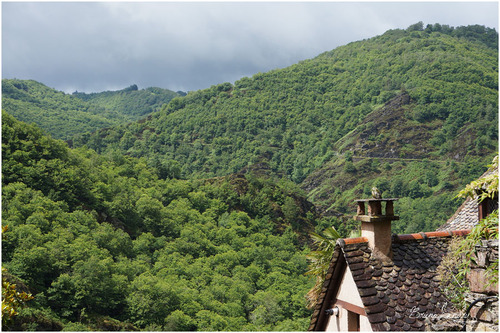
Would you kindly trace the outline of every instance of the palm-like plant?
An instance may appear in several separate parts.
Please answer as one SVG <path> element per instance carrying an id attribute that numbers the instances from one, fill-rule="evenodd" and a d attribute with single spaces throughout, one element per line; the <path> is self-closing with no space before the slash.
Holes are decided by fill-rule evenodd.
<path id="1" fill-rule="evenodd" d="M 333 226 L 323 231 L 322 235 L 315 233 L 311 233 L 310 235 L 317 250 L 311 252 L 307 257 L 309 261 L 309 269 L 305 274 L 316 276 L 316 282 L 313 288 L 308 292 L 306 296 L 309 308 L 313 308 L 316 304 L 317 299 L 326 276 L 333 254 L 337 239 L 341 238 L 341 237 L 337 230 Z"/>

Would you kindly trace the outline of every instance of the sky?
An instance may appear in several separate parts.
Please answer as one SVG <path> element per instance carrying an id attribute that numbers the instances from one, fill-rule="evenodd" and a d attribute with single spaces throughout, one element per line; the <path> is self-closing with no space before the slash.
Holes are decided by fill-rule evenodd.
<path id="1" fill-rule="evenodd" d="M 327 2 L 264 2 L 260 1 L 242 2 L 179 2 L 2 2 L 2 78 L 33 79 L 55 89 L 69 93 L 76 91 L 87 93 L 122 89 L 136 83 L 140 89 L 154 86 L 177 91 L 193 91 L 224 82 L 234 82 L 243 77 L 250 77 L 257 73 L 289 66 L 351 42 L 377 36 L 390 29 L 403 29 L 422 20 L 424 25 L 437 23 L 458 26 L 478 24 L 498 30 L 498 5 L 497 1 L 483 2 Z"/>

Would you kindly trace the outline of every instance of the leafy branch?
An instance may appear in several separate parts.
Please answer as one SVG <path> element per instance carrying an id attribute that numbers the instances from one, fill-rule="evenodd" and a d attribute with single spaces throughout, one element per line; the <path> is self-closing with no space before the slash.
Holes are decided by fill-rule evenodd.
<path id="1" fill-rule="evenodd" d="M 316 282 L 312 289 L 307 293 L 306 297 L 309 303 L 309 308 L 314 307 L 327 273 L 329 266 L 335 247 L 337 239 L 342 238 L 338 232 L 333 226 L 324 230 L 322 235 L 315 233 L 311 233 L 310 235 L 313 241 L 314 247 L 318 249 L 309 253 L 306 258 L 310 261 L 309 266 L 309 270 L 305 273 L 308 275 L 316 276 Z"/>
<path id="2" fill-rule="evenodd" d="M 498 239 L 498 210 L 495 210 L 479 222 L 464 239 L 455 239 L 451 242 L 448 256 L 444 258 L 440 270 L 440 275 L 442 279 L 442 284 L 452 300 L 461 308 L 465 308 L 466 304 L 464 297 L 464 293 L 469 291 L 467 276 L 471 269 L 471 264 L 475 264 L 477 256 L 476 249 L 476 245 L 481 243 L 482 240 Z M 468 197 L 477 198 L 478 203 L 486 199 L 496 199 L 498 196 L 498 154 L 494 159 L 492 165 L 489 165 L 488 174 L 480 179 L 473 181 L 460 191 L 457 197 L 464 198 Z M 493 285 L 498 283 L 498 258 L 486 268 L 487 285 Z"/>
<path id="3" fill-rule="evenodd" d="M 466 197 L 477 198 L 478 202 L 482 202 L 484 200 L 488 198 L 494 198 L 498 197 L 498 154 L 493 160 L 492 164 L 487 166 L 489 167 L 487 175 L 477 180 L 473 181 L 467 185 L 463 190 L 461 190 L 457 196 L 459 198 L 468 198 Z"/>
<path id="4" fill-rule="evenodd" d="M 4 276 L 8 271 L 2 266 L 2 326 L 4 327 L 11 322 L 18 313 L 19 308 L 25 305 L 26 302 L 35 298 L 30 294 L 25 293 L 27 292 L 19 292 L 16 288 L 16 284 L 10 283 Z M 7 230 L 7 226 L 2 226 L 2 233 Z"/>

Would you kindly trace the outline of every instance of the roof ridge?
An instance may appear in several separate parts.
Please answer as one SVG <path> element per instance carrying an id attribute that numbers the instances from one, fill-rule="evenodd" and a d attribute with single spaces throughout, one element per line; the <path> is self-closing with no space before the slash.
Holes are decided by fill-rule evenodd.
<path id="1" fill-rule="evenodd" d="M 339 238 L 336 243 L 341 246 L 344 247 L 345 245 L 363 243 L 367 243 L 368 241 L 369 240 L 365 237 L 357 237 L 355 238 Z"/>
<path id="2" fill-rule="evenodd" d="M 394 234 L 392 239 L 395 241 L 403 241 L 423 239 L 434 238 L 446 237 L 459 236 L 464 236 L 470 233 L 471 229 L 462 229 L 464 230 L 442 231 L 423 232 L 419 233 L 407 234 L 398 235 Z"/>
<path id="3" fill-rule="evenodd" d="M 398 234 L 393 234 L 393 240 L 398 241 L 403 241 L 423 239 L 445 237 L 460 236 L 464 236 L 470 233 L 471 229 L 461 229 L 463 230 L 444 231 L 440 231 L 422 232 L 418 233 L 397 235 Z M 355 238 L 341 238 L 337 239 L 336 243 L 342 247 L 346 245 L 352 244 L 365 243 L 369 241 L 366 237 L 357 237 Z"/>

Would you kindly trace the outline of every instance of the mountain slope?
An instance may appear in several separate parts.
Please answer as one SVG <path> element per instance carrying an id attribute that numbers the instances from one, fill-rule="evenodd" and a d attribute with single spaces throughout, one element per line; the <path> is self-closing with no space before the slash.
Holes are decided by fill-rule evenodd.
<path id="1" fill-rule="evenodd" d="M 459 205 L 452 200 L 455 192 L 469 181 L 480 175 L 497 150 L 498 127 L 498 35 L 494 30 L 478 26 L 452 28 L 435 24 L 427 27 L 413 26 L 405 30 L 392 30 L 371 39 L 351 43 L 289 67 L 241 79 L 234 84 L 224 83 L 174 99 L 158 113 L 153 114 L 144 122 L 110 128 L 74 140 L 76 146 L 85 145 L 99 152 L 116 149 L 131 156 L 144 156 L 154 165 L 164 166 L 166 177 L 200 178 L 224 175 L 242 170 L 255 170 L 286 177 L 301 185 L 320 211 L 332 217 L 330 223 L 342 230 L 352 212 L 354 198 L 369 196 L 371 185 L 377 185 L 386 195 L 402 197 L 396 206 L 406 223 L 395 228 L 395 232 L 411 232 L 430 231 L 441 224 Z M 177 172 L 169 171 L 174 165 Z"/>
<path id="2" fill-rule="evenodd" d="M 398 197 L 402 199 L 394 204 L 404 223 L 393 223 L 393 233 L 409 233 L 434 230 L 454 212 L 461 203 L 453 198 L 457 191 L 468 182 L 482 174 L 495 154 L 493 142 L 489 148 L 478 144 L 478 134 L 466 126 L 457 132 L 457 140 L 436 150 L 435 145 L 436 133 L 440 134 L 444 124 L 438 119 L 421 123 L 404 116 L 416 107 L 416 102 L 404 91 L 389 101 L 385 105 L 366 116 L 355 129 L 334 144 L 338 155 L 306 178 L 300 186 L 309 193 L 309 198 L 323 215 L 341 217 L 344 223 L 356 209 L 354 199 L 371 196 L 371 189 L 374 185 L 381 190 L 384 197 Z"/>
<path id="3" fill-rule="evenodd" d="M 169 90 L 154 87 L 138 90 L 137 85 L 133 85 L 122 90 L 85 94 L 87 93 L 74 92 L 72 95 L 87 102 L 94 107 L 102 107 L 105 111 L 117 110 L 122 115 L 126 115 L 128 121 L 138 120 L 148 114 L 159 110 L 163 104 L 165 104 L 175 97 L 186 95 L 182 92 L 174 92 Z"/>
<path id="4" fill-rule="evenodd" d="M 75 93 L 71 95 L 52 89 L 38 82 L 31 80 L 2 79 L 2 108 L 10 114 L 23 121 L 36 124 L 56 138 L 67 139 L 74 135 L 89 132 L 93 132 L 99 129 L 137 120 L 149 113 L 156 111 L 163 105 L 180 94 L 167 90 L 158 88 L 151 88 L 138 90 L 136 85 L 120 91 L 94 94 Z"/>
<path id="5" fill-rule="evenodd" d="M 475 38 L 461 37 L 436 31 L 415 31 L 409 30 L 393 30 L 374 38 L 349 44 L 287 68 L 254 75 L 236 82 L 234 86 L 225 83 L 175 99 L 146 122 L 106 130 L 79 141 L 101 152 L 110 144 L 133 156 L 152 156 L 156 154 L 178 161 L 183 168 L 184 175 L 200 177 L 229 174 L 265 158 L 269 163 L 271 170 L 282 173 L 299 183 L 308 175 L 335 155 L 337 142 L 360 124 L 366 116 L 403 91 L 414 101 L 404 112 L 405 121 L 429 127 L 429 136 L 433 139 L 424 155 L 430 159 L 455 157 L 454 147 L 461 146 L 460 132 L 470 133 L 472 140 L 458 157 L 459 162 L 467 154 L 482 155 L 484 150 L 491 151 L 496 147 L 498 92 L 497 50 Z M 469 27 L 471 35 L 489 34 L 490 30 L 483 28 L 482 33 L 476 31 L 478 27 Z M 418 147 L 422 142 L 418 141 L 411 144 Z"/>

